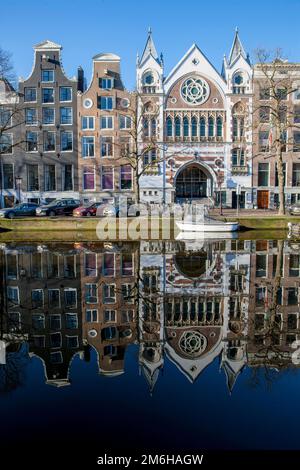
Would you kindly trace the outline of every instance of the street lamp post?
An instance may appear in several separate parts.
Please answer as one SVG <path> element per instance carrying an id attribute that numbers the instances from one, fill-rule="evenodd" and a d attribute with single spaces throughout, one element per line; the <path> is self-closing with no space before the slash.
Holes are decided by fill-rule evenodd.
<path id="1" fill-rule="evenodd" d="M 15 179 L 18 197 L 18 200 L 20 204 L 21 202 L 21 188 L 22 178 L 20 177 L 16 177 Z"/>

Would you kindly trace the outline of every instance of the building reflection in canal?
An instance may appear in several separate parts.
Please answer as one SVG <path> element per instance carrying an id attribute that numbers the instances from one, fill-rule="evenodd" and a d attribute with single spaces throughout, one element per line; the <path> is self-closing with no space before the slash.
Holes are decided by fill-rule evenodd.
<path id="1" fill-rule="evenodd" d="M 166 361 L 171 361 L 191 383 L 218 357 L 230 393 L 241 371 L 247 366 L 257 370 L 258 366 L 280 370 L 289 367 L 297 367 L 297 361 L 293 360 L 296 342 L 299 338 L 299 312 L 300 246 L 284 240 L 240 240 L 202 241 L 159 241 L 135 243 L 85 243 L 37 245 L 33 244 L 3 244 L 0 251 L 1 279 L 1 335 L 6 344 L 6 364 L 0 367 L 0 388 L 10 390 L 22 383 L 24 369 L 34 355 L 43 363 L 45 383 L 59 387 L 70 384 L 70 371 L 74 357 L 78 354 L 82 360 L 89 361 L 93 350 L 97 353 L 98 373 L 109 376 L 124 374 L 126 349 L 133 344 L 138 345 L 139 369 L 152 392 Z"/>

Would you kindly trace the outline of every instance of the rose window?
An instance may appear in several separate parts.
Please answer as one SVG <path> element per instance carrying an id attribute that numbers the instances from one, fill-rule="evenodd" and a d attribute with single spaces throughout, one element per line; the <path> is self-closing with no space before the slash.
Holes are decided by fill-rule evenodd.
<path id="1" fill-rule="evenodd" d="M 181 88 L 181 93 L 182 97 L 186 103 L 194 105 L 202 104 L 208 99 L 209 95 L 209 85 L 204 79 L 200 78 L 189 78 L 185 80 Z"/>
<path id="2" fill-rule="evenodd" d="M 205 351 L 207 345 L 207 341 L 206 337 L 199 332 L 195 331 L 188 331 L 183 333 L 180 339 L 180 347 L 182 351 L 186 354 L 193 356 L 198 356 Z"/>

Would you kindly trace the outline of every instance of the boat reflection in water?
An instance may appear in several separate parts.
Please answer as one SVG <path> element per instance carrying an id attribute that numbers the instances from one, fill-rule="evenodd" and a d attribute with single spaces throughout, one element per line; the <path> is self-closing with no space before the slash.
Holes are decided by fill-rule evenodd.
<path id="1" fill-rule="evenodd" d="M 2 288 L 1 301 L 1 335 L 6 344 L 6 364 L 0 367 L 0 386 L 3 392 L 14 389 L 24 382 L 24 371 L 34 356 L 42 362 L 46 384 L 58 387 L 69 385 L 73 359 L 77 355 L 87 363 L 96 352 L 98 373 L 108 376 L 118 376 L 126 370 L 124 363 L 127 348 L 134 344 L 139 348 L 135 359 L 152 393 L 168 360 L 191 382 L 195 382 L 204 370 L 218 357 L 230 393 L 245 365 L 254 370 L 261 366 L 271 371 L 299 367 L 295 352 L 299 331 L 299 300 L 300 250 L 298 245 L 285 240 L 180 240 L 165 242 L 160 241 L 133 243 L 85 243 L 36 245 L 32 244 L 2 244 L 0 254 Z"/>

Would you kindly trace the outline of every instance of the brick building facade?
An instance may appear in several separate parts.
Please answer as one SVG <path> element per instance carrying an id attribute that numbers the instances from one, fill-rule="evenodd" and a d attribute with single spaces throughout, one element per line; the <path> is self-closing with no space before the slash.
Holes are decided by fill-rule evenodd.
<path id="1" fill-rule="evenodd" d="M 35 55 L 33 69 L 28 79 L 20 79 L 18 93 L 7 82 L 2 80 L 0 93 L 1 119 L 5 119 L 6 110 L 17 104 L 22 115 L 21 121 L 1 138 L 1 206 L 9 206 L 18 200 L 44 202 L 60 197 L 75 197 L 86 203 L 123 195 L 132 198 L 136 196 L 137 189 L 134 170 L 128 158 L 134 147 L 141 157 L 139 165 L 146 168 L 139 179 L 140 200 L 144 202 L 179 202 L 196 200 L 205 203 L 214 202 L 228 207 L 255 208 L 275 208 L 278 202 L 278 182 L 275 159 L 269 152 L 270 121 L 257 122 L 254 111 L 266 108 L 268 101 L 257 65 L 252 66 L 237 31 L 228 57 L 224 56 L 220 74 L 195 43 L 169 73 L 165 75 L 163 56 L 158 54 L 150 30 L 143 54 L 136 59 L 136 92 L 127 91 L 121 79 L 120 57 L 112 53 L 104 53 L 94 56 L 91 82 L 86 90 L 83 70 L 78 68 L 78 78 L 68 79 L 65 75 L 61 60 L 61 46 L 48 40 L 34 46 Z M 293 117 L 295 128 L 289 130 L 283 157 L 285 168 L 285 191 L 287 203 L 299 201 L 300 174 L 299 151 L 300 133 L 297 127 L 300 113 L 300 64 L 281 62 L 282 76 L 289 77 L 295 91 L 287 96 L 286 108 Z M 10 147 L 10 142 L 21 144 Z"/>

